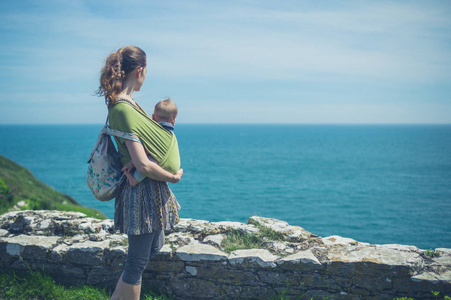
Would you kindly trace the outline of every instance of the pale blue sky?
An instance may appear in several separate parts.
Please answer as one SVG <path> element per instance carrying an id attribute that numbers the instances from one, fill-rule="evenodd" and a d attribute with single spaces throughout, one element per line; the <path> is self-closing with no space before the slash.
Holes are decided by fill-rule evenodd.
<path id="1" fill-rule="evenodd" d="M 11 1 L 0 1 L 0 94 L 0 124 L 17 123 L 103 123 L 107 114 L 103 99 L 92 95 L 98 86 L 99 71 L 107 55 L 125 45 L 137 45 L 147 52 L 149 67 L 146 81 L 140 93 L 133 96 L 149 113 L 157 101 L 169 96 L 179 105 L 179 123 L 451 123 L 451 1 L 143 1 L 134 0 L 120 1 Z"/>

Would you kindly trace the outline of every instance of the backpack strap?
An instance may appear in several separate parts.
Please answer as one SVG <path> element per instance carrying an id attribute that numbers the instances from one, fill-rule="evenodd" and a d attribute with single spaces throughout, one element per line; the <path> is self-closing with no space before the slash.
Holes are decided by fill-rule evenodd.
<path id="1" fill-rule="evenodd" d="M 107 134 L 109 135 L 118 137 L 134 141 L 139 143 L 142 144 L 142 143 L 138 136 L 134 134 L 128 133 L 123 132 L 115 129 L 113 129 L 109 126 L 109 122 L 108 115 L 107 117 L 104 128 L 101 130 L 100 134 Z"/>
<path id="2" fill-rule="evenodd" d="M 108 126 L 103 128 L 105 128 L 105 134 L 109 134 L 109 135 L 118 137 L 134 141 L 142 144 L 142 143 L 138 136 L 130 133 L 125 133 L 118 130 L 112 129 Z"/>
<path id="3" fill-rule="evenodd" d="M 121 131 L 113 129 L 110 128 L 108 124 L 108 118 L 107 116 L 107 120 L 104 126 L 100 132 L 97 140 L 94 146 L 90 156 L 88 160 L 88 164 L 90 162 L 94 154 L 101 142 L 104 135 L 107 135 L 114 136 L 134 141 L 142 144 L 142 143 L 138 136 L 130 133 L 121 132 Z"/>

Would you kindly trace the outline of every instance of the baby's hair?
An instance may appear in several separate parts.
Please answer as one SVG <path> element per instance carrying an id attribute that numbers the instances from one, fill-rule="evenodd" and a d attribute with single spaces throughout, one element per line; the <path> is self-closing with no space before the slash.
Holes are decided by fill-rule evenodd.
<path id="1" fill-rule="evenodd" d="M 165 122 L 172 122 L 177 116 L 178 111 L 177 107 L 173 101 L 169 98 L 168 98 L 159 102 L 155 105 L 154 114 L 157 116 L 160 121 Z"/>

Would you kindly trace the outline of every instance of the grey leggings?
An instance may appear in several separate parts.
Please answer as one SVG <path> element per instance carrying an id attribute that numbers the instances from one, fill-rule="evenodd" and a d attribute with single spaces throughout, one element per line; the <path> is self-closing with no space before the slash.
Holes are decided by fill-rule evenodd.
<path id="1" fill-rule="evenodd" d="M 139 235 L 128 235 L 129 246 L 125 266 L 122 277 L 122 281 L 128 284 L 135 285 L 141 284 L 142 276 L 143 272 L 149 261 L 151 259 L 160 251 L 164 244 L 164 231 L 160 230 L 155 230 L 151 233 Z"/>

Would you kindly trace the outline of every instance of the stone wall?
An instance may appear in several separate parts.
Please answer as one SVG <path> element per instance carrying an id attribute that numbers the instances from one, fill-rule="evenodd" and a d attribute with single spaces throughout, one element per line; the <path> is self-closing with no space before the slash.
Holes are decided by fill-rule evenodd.
<path id="1" fill-rule="evenodd" d="M 292 299 L 325 299 L 391 299 L 404 296 L 419 299 L 435 299 L 430 291 L 439 291 L 441 296 L 451 295 L 451 249 L 438 249 L 432 254 L 413 246 L 395 245 L 372 245 L 337 236 L 321 238 L 302 229 L 282 221 L 258 217 L 251 217 L 248 224 L 233 222 L 210 222 L 183 218 L 173 232 L 168 232 L 165 245 L 160 253 L 146 268 L 143 283 L 152 285 L 163 293 L 175 295 L 177 299 L 270 299 L 274 295 L 284 293 Z M 0 216 L 0 268 L 15 270 L 43 270 L 53 276 L 58 282 L 74 285 L 86 284 L 96 286 L 114 287 L 123 267 L 127 249 L 127 236 L 114 233 L 112 220 L 100 220 L 88 218 L 82 213 L 51 211 L 19 211 Z M 279 241 L 265 240 L 259 249 L 236 250 L 226 254 L 224 247 L 224 238 L 232 233 L 252 237 L 268 230 L 279 237 Z"/>

